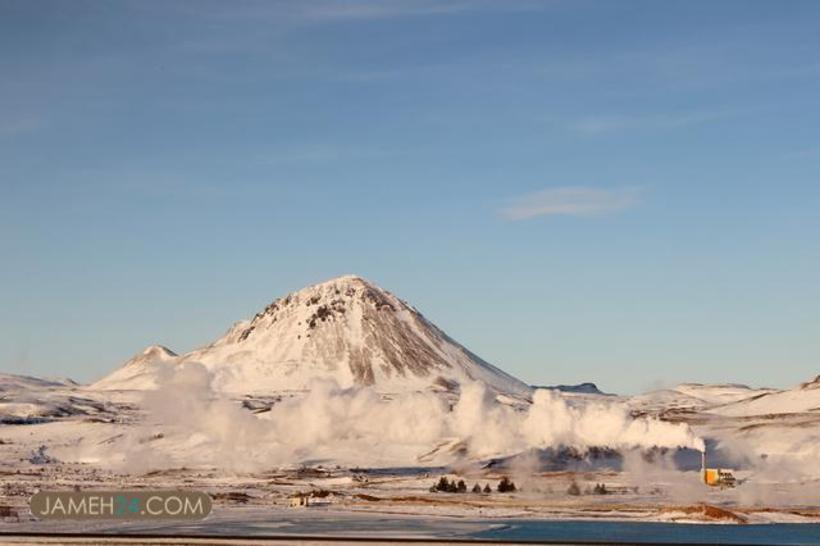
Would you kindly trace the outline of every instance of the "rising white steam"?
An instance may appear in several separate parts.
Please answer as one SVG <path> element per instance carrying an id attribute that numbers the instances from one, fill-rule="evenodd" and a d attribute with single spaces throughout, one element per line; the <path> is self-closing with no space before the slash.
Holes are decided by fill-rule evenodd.
<path id="1" fill-rule="evenodd" d="M 452 409 L 438 394 L 422 392 L 392 395 L 387 399 L 369 388 L 341 388 L 333 382 L 315 382 L 306 395 L 278 400 L 267 413 L 254 414 L 220 395 L 211 387 L 212 377 L 203 365 L 188 363 L 165 366 L 159 377 L 159 388 L 145 395 L 146 422 L 135 430 L 138 439 L 129 434 L 115 445 L 121 456 L 112 458 L 109 453 L 105 460 L 118 460 L 121 468 L 139 472 L 154 468 L 203 465 L 238 471 L 249 471 L 321 461 L 361 466 L 451 464 L 460 458 L 475 459 L 516 454 L 529 449 L 564 446 L 582 449 L 594 446 L 615 448 L 684 447 L 703 449 L 703 442 L 685 425 L 632 417 L 619 405 L 607 403 L 571 403 L 560 394 L 538 389 L 529 408 L 520 410 L 496 401 L 481 382 L 463 385 L 459 400 Z"/>
<path id="2" fill-rule="evenodd" d="M 704 448 L 703 440 L 695 436 L 687 425 L 681 423 L 675 424 L 647 418 L 632 418 L 622 406 L 604 402 L 598 403 L 588 402 L 572 404 L 564 397 L 550 390 L 540 389 L 535 392 L 532 404 L 525 413 L 495 402 L 488 394 L 483 384 L 474 383 L 464 387 L 459 401 L 452 414 L 454 430 L 460 437 L 468 440 L 473 454 L 480 457 L 519 452 L 527 449 L 563 446 L 583 449 L 595 446 L 619 449 L 639 447 L 686 447 L 700 450 Z"/>

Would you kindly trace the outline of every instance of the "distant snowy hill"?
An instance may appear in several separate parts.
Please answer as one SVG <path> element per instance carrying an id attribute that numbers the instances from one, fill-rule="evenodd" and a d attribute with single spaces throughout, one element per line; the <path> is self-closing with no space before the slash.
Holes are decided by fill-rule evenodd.
<path id="1" fill-rule="evenodd" d="M 452 391 L 466 381 L 481 380 L 498 393 L 528 396 L 532 390 L 527 385 L 484 361 L 453 340 L 404 301 L 361 277 L 349 275 L 308 287 L 274 301 L 250 320 L 237 323 L 221 338 L 204 347 L 180 356 L 163 347 L 153 346 L 130 360 L 119 369 L 92 386 L 97 389 L 146 389 L 154 386 L 163 365 L 197 361 L 213 372 L 215 387 L 226 392 L 255 393 L 306 389 L 316 378 L 333 380 L 342 386 L 368 385 L 385 392 L 429 389 Z"/>
<path id="2" fill-rule="evenodd" d="M 79 386 L 69 379 L 43 379 L 26 376 L 9 374 L 0 374 L 0 424 L 19 424 L 29 422 L 41 422 L 49 419 L 77 415 L 97 415 L 106 411 L 106 404 L 79 394 Z"/>
<path id="3" fill-rule="evenodd" d="M 730 464 L 744 465 L 757 458 L 770 461 L 775 469 L 780 461 L 786 460 L 802 473 L 817 474 L 816 467 L 807 464 L 820 458 L 820 377 L 792 389 L 751 388 L 744 385 L 684 383 L 673 388 L 654 391 L 623 399 L 633 414 L 656 416 L 667 421 L 687 423 L 699 435 L 712 441 L 715 447 Z"/>
<path id="4" fill-rule="evenodd" d="M 559 391 L 560 392 L 572 394 L 584 394 L 593 395 L 612 396 L 611 394 L 601 391 L 594 382 L 585 382 L 574 385 L 560 385 L 538 386 L 534 386 L 534 388 L 539 388 Z"/>
<path id="5" fill-rule="evenodd" d="M 61 379 L 38 378 L 29 376 L 10 374 L 4 374 L 0 373 L 0 393 L 7 391 L 11 391 L 15 392 L 21 389 L 42 389 L 56 387 L 77 386 L 74 382 L 69 379 Z"/>
<path id="6" fill-rule="evenodd" d="M 737 402 L 755 396 L 775 391 L 775 389 L 761 388 L 754 389 L 746 385 L 732 383 L 724 384 L 683 383 L 674 388 L 676 391 L 702 400 L 709 405 L 717 405 Z"/>
<path id="7" fill-rule="evenodd" d="M 737 402 L 776 391 L 768 388 L 754 389 L 745 385 L 733 384 L 715 384 L 683 383 L 673 388 L 657 390 L 631 397 L 627 403 L 634 409 L 654 413 L 661 411 L 703 411 L 729 403 Z"/>
<path id="8" fill-rule="evenodd" d="M 792 389 L 780 391 L 771 391 L 715 408 L 710 413 L 731 417 L 738 417 L 816 412 L 820 414 L 820 375 L 813 380 L 802 384 Z"/>

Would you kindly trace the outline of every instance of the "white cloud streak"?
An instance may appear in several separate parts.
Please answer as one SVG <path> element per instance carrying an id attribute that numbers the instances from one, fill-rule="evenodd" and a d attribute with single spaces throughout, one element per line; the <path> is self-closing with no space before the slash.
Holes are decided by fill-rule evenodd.
<path id="1" fill-rule="evenodd" d="M 600 188 L 577 186 L 568 186 L 547 189 L 527 194 L 511 199 L 508 205 L 500 211 L 501 216 L 507 220 L 516 221 L 524 220 L 540 216 L 554 216 L 558 215 L 587 217 L 615 213 L 625 210 L 639 203 L 639 190 L 634 187 L 608 188 Z"/>

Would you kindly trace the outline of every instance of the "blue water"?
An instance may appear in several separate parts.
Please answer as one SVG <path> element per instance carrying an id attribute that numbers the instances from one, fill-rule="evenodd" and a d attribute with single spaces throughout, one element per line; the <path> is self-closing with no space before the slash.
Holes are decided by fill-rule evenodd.
<path id="1" fill-rule="evenodd" d="M 383 514 L 340 512 L 322 509 L 298 511 L 252 507 L 227 509 L 220 506 L 205 520 L 184 522 L 161 520 L 113 522 L 77 522 L 56 520 L 0 525 L 0 534 L 18 532 L 83 534 L 87 533 L 117 536 L 211 536 L 256 538 L 267 537 L 333 537 L 354 539 L 360 537 L 389 539 L 393 538 L 457 540 L 525 541 L 568 544 L 655 544 L 781 546 L 820 546 L 820 524 L 698 524 L 608 521 L 585 521 L 517 519 L 478 519 L 388 515 Z"/>
<path id="2" fill-rule="evenodd" d="M 638 544 L 654 543 L 669 544 L 699 544 L 811 546 L 820 545 L 820 524 L 781 524 L 735 525 L 691 524 L 637 522 L 510 520 L 501 523 L 499 527 L 470 534 L 471 538 L 511 541 L 521 540 L 532 541 Z"/>

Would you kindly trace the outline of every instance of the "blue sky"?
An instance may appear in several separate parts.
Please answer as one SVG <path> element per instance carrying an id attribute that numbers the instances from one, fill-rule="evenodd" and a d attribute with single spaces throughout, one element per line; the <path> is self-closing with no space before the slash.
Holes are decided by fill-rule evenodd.
<path id="1" fill-rule="evenodd" d="M 376 2 L 0 2 L 0 371 L 96 379 L 148 344 L 161 343 L 182 352 L 209 341 L 281 294 L 340 274 L 359 273 L 406 299 L 473 351 L 530 383 L 568 383 L 591 380 L 610 391 L 635 392 L 688 380 L 789 386 L 820 373 L 820 35 L 817 2 Z"/>

